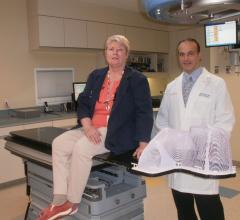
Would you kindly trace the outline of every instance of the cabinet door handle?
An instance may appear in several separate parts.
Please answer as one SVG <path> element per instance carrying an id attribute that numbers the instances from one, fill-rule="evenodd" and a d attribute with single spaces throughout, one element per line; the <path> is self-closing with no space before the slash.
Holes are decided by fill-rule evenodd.
<path id="1" fill-rule="evenodd" d="M 0 135 L 0 139 L 3 139 L 8 136 L 6 135 L 2 135 L 1 137 Z"/>
<path id="2" fill-rule="evenodd" d="M 119 205 L 120 203 L 120 199 L 116 199 L 115 202 L 116 205 Z"/>

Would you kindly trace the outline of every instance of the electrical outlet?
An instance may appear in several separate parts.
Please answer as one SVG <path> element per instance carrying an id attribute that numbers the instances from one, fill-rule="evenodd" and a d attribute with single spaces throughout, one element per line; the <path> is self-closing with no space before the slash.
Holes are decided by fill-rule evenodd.
<path id="1" fill-rule="evenodd" d="M 9 101 L 6 97 L 4 100 L 4 103 L 3 103 L 6 109 L 9 109 Z"/>

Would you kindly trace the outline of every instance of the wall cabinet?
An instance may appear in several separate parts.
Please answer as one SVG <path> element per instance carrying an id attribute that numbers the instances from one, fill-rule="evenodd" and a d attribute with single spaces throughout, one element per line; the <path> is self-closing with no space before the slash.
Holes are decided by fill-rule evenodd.
<path id="1" fill-rule="evenodd" d="M 32 49 L 37 49 L 40 47 L 64 47 L 83 48 L 87 48 L 87 33 L 86 22 L 84 21 L 77 20 L 52 17 L 44 16 L 37 16 L 36 20 L 30 24 L 30 30 L 32 33 L 29 34 L 30 38 L 30 44 Z M 37 32 L 37 34 L 35 33 L 33 32 Z"/>
<path id="2" fill-rule="evenodd" d="M 125 26 L 120 25 L 108 24 L 107 25 L 107 36 L 116 35 L 116 34 L 125 35 L 126 33 Z"/>
<path id="3" fill-rule="evenodd" d="M 70 129 L 75 126 L 77 125 L 77 119 L 75 118 L 70 118 L 72 119 L 57 120 L 53 121 L 53 127 L 63 127 L 69 129 Z"/>
<path id="4" fill-rule="evenodd" d="M 53 125 L 52 121 L 48 121 L 46 122 L 42 122 L 38 123 L 28 124 L 23 125 L 23 129 L 30 129 L 34 128 L 47 127 L 52 127 L 52 123 Z"/>
<path id="5" fill-rule="evenodd" d="M 65 42 L 64 46 L 66 47 L 81 48 L 87 48 L 87 22 L 85 21 L 70 19 L 64 19 L 64 24 L 65 38 Z"/>
<path id="6" fill-rule="evenodd" d="M 4 139 L 0 139 L 0 165 L 1 163 L 0 170 L 0 174 L 1 172 L 0 179 L 0 184 L 6 183 L 17 179 L 21 179 L 25 177 L 24 170 L 24 164 L 22 159 L 12 154 L 7 150 L 4 147 L 6 142 Z"/>
<path id="7" fill-rule="evenodd" d="M 20 158 L 12 154 L 7 150 L 4 148 L 6 141 L 4 140 L 4 136 L 8 135 L 10 131 L 22 130 L 24 126 L 12 126 L 14 127 L 10 127 L 0 128 L 0 184 L 6 183 L 14 180 L 23 178 L 25 177 L 23 160 Z"/>
<path id="8" fill-rule="evenodd" d="M 43 16 L 38 16 L 39 26 L 39 46 L 54 47 L 64 47 L 64 19 L 62 18 L 51 17 Z"/>
<path id="9" fill-rule="evenodd" d="M 78 15 L 78 10 L 83 10 L 80 3 L 75 0 L 69 2 L 65 0 L 57 4 L 57 0 L 53 1 L 43 0 L 27 0 L 28 10 L 29 35 L 31 48 L 36 49 L 42 47 L 90 48 L 93 49 L 104 49 L 104 44 L 108 36 L 115 34 L 120 34 L 125 35 L 130 40 L 131 50 L 138 51 L 168 53 L 168 31 L 161 31 L 140 27 L 134 27 L 127 24 L 112 24 L 110 18 L 109 21 L 99 22 L 93 19 L 90 21 L 88 16 L 82 13 L 80 17 Z M 53 7 L 55 3 L 56 7 Z"/>
<path id="10" fill-rule="evenodd" d="M 131 27 L 97 22 L 84 21 L 80 20 L 45 16 L 40 15 L 33 18 L 29 18 L 29 31 L 30 45 L 32 49 L 37 49 L 41 47 L 82 48 L 100 49 L 104 49 L 104 45 L 107 37 L 116 34 L 120 34 L 124 35 L 129 39 L 132 51 L 138 51 L 168 53 L 168 32 L 151 30 L 142 28 Z"/>
<path id="11" fill-rule="evenodd" d="M 168 36 L 168 32 L 162 31 L 151 30 L 147 29 L 130 27 L 126 27 L 126 36 L 129 40 L 131 43 L 131 49 L 137 51 L 156 52 L 164 53 L 168 53 L 168 47 L 169 41 Z"/>
<path id="12" fill-rule="evenodd" d="M 168 32 L 160 31 L 155 31 L 155 48 L 156 46 L 155 51 L 158 52 L 165 53 L 169 53 L 169 34 Z"/>
<path id="13" fill-rule="evenodd" d="M 88 44 L 88 48 L 103 49 L 104 49 L 104 45 L 107 37 L 107 24 L 103 23 L 91 22 L 87 22 L 87 34 Z"/>
<path id="14" fill-rule="evenodd" d="M 130 27 L 126 27 L 126 36 L 129 40 L 131 43 L 131 49 L 137 51 L 155 51 L 155 43 L 154 45 L 155 39 L 154 32 L 150 30 L 139 28 Z"/>

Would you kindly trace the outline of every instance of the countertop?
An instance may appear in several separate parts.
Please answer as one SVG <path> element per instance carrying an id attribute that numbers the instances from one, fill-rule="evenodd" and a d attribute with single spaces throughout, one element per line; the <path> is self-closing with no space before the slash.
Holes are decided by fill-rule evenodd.
<path id="1" fill-rule="evenodd" d="M 65 119 L 72 118 L 76 117 L 76 112 L 54 112 L 50 113 L 41 113 L 39 117 L 27 118 L 21 118 L 11 115 L 0 115 L 0 128 L 14 126 L 30 124 L 57 120 L 61 120 Z M 155 118 L 159 108 L 153 108 L 154 115 L 154 119 Z"/>
<path id="2" fill-rule="evenodd" d="M 65 119 L 72 118 L 76 117 L 76 112 L 68 112 L 70 113 L 62 112 L 54 112 L 50 113 L 41 113 L 39 117 L 27 118 L 21 118 L 9 115 L 8 116 L 0 117 L 0 128 L 3 127 L 15 126 L 29 124 L 45 122 L 49 121 L 60 120 Z"/>

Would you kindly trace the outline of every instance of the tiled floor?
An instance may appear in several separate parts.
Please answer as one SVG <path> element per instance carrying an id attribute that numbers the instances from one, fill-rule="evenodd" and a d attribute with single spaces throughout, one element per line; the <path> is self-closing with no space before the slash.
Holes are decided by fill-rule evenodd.
<path id="1" fill-rule="evenodd" d="M 175 207 L 171 195 L 171 193 L 167 186 L 166 177 L 159 177 L 157 178 L 146 178 L 147 188 L 147 197 L 144 202 L 145 220 L 177 220 Z M 25 184 L 21 184 L 16 186 L 3 189 L 0 190 L 1 205 L 0 208 L 0 220 L 23 220 L 28 201 L 28 199 L 25 194 Z M 225 211 L 225 220 L 240 220 L 240 178 L 238 175 L 237 177 L 223 180 L 221 180 L 221 196 L 223 204 Z M 238 174 L 240 171 L 238 167 Z"/>

